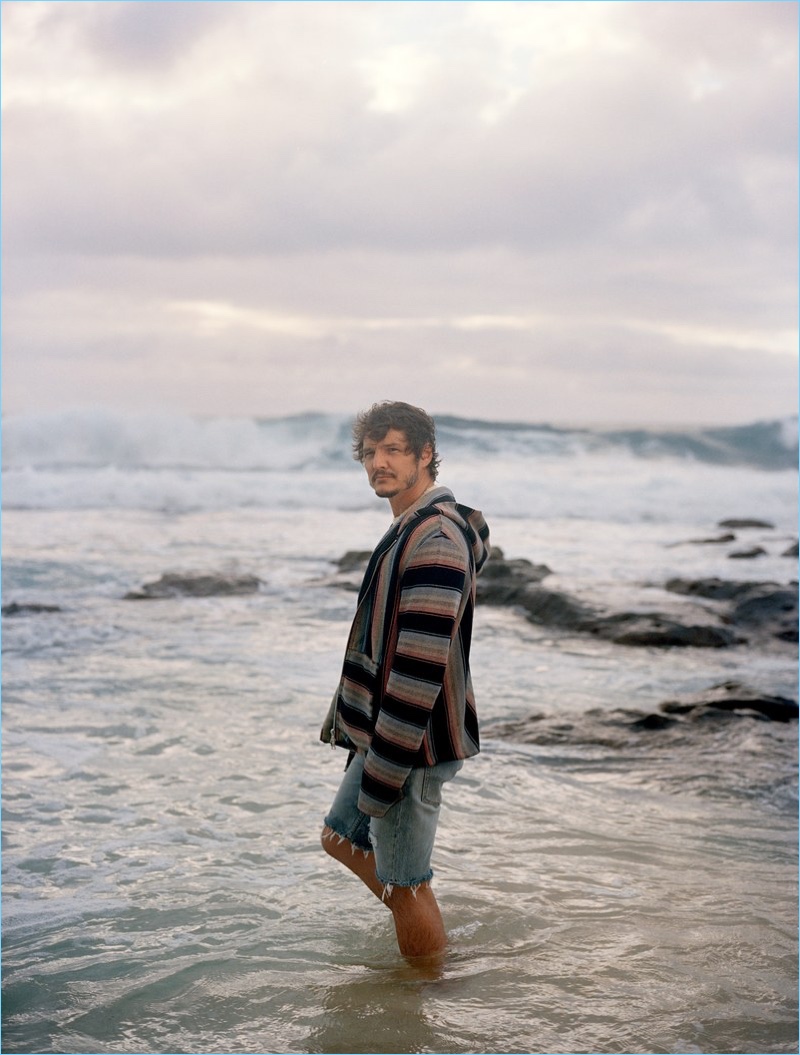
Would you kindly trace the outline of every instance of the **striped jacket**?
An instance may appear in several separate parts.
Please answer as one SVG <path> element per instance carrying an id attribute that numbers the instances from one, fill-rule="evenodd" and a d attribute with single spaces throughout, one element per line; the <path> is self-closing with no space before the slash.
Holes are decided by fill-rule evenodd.
<path id="1" fill-rule="evenodd" d="M 326 742 L 367 753 L 358 806 L 366 814 L 380 818 L 400 798 L 402 787 L 411 769 L 469 757 L 479 752 L 479 732 L 469 668 L 469 655 L 475 596 L 475 578 L 489 555 L 489 531 L 481 512 L 457 504 L 450 490 L 439 486 L 421 497 L 384 536 L 371 556 L 359 594 L 357 609 L 347 643 L 342 675 L 320 736 Z"/>

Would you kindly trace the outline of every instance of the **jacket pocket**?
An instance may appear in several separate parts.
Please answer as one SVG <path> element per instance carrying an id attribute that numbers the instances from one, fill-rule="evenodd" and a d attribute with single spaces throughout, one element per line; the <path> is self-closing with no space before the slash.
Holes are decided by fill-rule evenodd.
<path id="1" fill-rule="evenodd" d="M 454 778 L 463 766 L 463 760 L 455 760 L 455 761 L 440 763 L 423 771 L 423 777 L 420 795 L 422 801 L 437 808 L 441 805 L 443 784 Z"/>

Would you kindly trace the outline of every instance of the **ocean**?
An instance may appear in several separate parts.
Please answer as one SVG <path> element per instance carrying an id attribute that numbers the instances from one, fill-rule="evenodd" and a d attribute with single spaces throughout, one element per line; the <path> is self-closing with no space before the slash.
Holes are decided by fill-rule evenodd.
<path id="1" fill-rule="evenodd" d="M 6 418 L 3 441 L 3 1051 L 8 1053 L 627 1052 L 797 1052 L 797 722 L 768 721 L 755 712 L 711 712 L 664 727 L 637 727 L 628 719 L 728 680 L 744 681 L 761 692 L 797 700 L 797 645 L 778 639 L 723 648 L 633 647 L 530 621 L 515 607 L 477 605 L 472 660 L 483 748 L 447 789 L 432 867 L 451 946 L 439 971 L 424 971 L 399 957 L 389 912 L 319 849 L 321 821 L 341 777 L 345 755 L 317 742 L 337 676 L 356 595 L 338 582 L 336 561 L 349 550 L 371 550 L 391 518 L 350 455 L 349 420 L 341 415 L 313 414 L 275 419 L 215 419 L 79 411 Z M 485 515 L 502 554 L 550 567 L 547 583 L 612 610 L 645 611 L 667 604 L 664 584 L 673 577 L 796 583 L 797 419 L 709 429 L 551 427 L 439 416 L 440 481 Z M 125 596 L 169 572 L 257 576 L 261 585 L 248 594 L 132 601 Z M 754 518 L 770 527 L 720 528 L 727 518 Z"/>

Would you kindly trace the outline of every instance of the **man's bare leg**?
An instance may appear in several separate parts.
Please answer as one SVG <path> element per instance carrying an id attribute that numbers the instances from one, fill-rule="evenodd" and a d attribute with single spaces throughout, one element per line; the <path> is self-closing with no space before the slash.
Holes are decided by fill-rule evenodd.
<path id="1" fill-rule="evenodd" d="M 404 956 L 412 958 L 437 956 L 443 952 L 447 943 L 446 935 L 439 907 L 429 882 L 415 888 L 394 886 L 387 893 L 387 902 L 392 911 L 399 949 Z"/>
<path id="2" fill-rule="evenodd" d="M 446 935 L 439 907 L 430 884 L 426 882 L 415 888 L 395 886 L 387 888 L 376 876 L 374 853 L 365 854 L 348 840 L 341 837 L 326 826 L 322 830 L 321 843 L 326 852 L 356 875 L 378 899 L 385 903 L 392 912 L 399 949 L 405 957 L 429 957 L 439 955 L 446 946 Z"/>
<path id="3" fill-rule="evenodd" d="M 341 863 L 356 875 L 372 892 L 379 900 L 383 900 L 384 886 L 376 877 L 374 852 L 365 853 L 360 849 L 354 846 L 350 841 L 340 836 L 327 826 L 322 829 L 321 840 L 322 847 L 328 854 Z"/>

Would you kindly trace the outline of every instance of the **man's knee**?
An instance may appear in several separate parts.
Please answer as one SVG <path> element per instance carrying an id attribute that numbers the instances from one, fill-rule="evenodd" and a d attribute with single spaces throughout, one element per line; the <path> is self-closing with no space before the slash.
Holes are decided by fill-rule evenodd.
<path id="1" fill-rule="evenodd" d="M 332 856 L 335 856 L 335 844 L 340 841 L 340 837 L 329 827 L 326 824 L 322 829 L 320 836 L 320 843 L 325 852 Z"/>
<path id="2" fill-rule="evenodd" d="M 394 884 L 385 884 L 384 889 L 384 899 L 393 912 L 415 915 L 422 911 L 432 900 L 435 904 L 435 897 L 428 881 L 411 886 L 402 886 Z"/>

